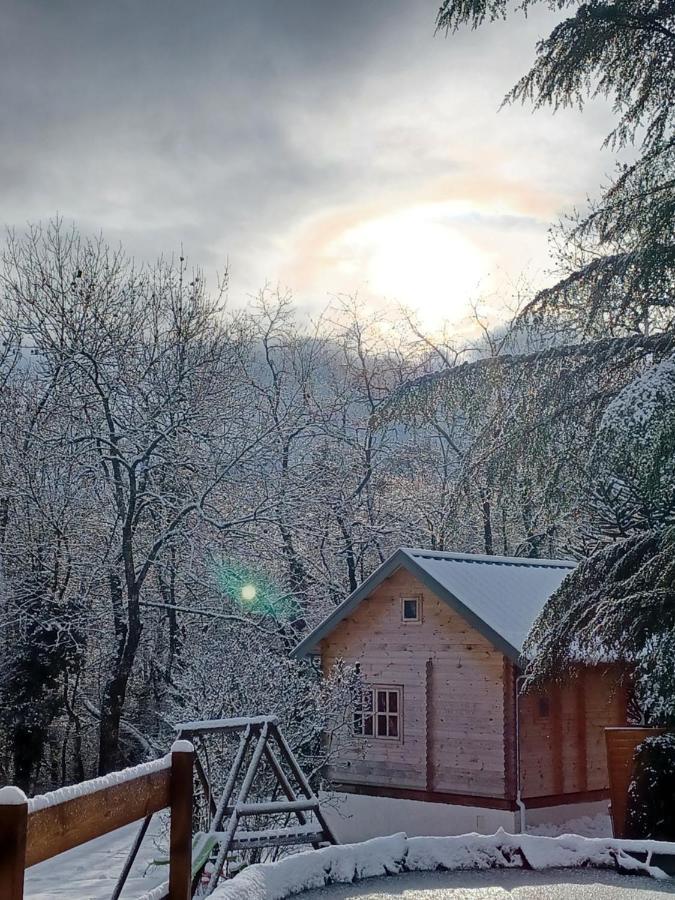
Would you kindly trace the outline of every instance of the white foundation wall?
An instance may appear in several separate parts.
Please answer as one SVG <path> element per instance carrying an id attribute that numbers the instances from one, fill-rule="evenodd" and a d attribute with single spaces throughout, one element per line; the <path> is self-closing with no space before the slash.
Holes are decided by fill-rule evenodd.
<path id="1" fill-rule="evenodd" d="M 500 828 L 512 833 L 516 832 L 517 814 L 512 812 L 484 808 L 333 792 L 321 792 L 320 797 L 323 812 L 341 843 L 349 843 L 403 831 L 409 836 L 432 836 L 455 835 L 473 832 L 492 834 Z"/>

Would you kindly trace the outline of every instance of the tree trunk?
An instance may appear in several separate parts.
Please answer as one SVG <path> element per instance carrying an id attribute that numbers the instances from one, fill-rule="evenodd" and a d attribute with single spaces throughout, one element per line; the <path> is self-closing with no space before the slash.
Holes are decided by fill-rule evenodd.
<path id="1" fill-rule="evenodd" d="M 105 684 L 102 701 L 99 737 L 99 757 L 98 774 L 103 775 L 120 767 L 123 762 L 120 749 L 120 723 L 123 713 L 129 679 L 131 675 L 142 632 L 142 626 L 139 615 L 138 596 L 134 595 L 127 599 L 127 616 L 125 621 L 121 616 L 122 598 L 121 582 L 116 574 L 110 573 L 110 585 L 116 634 L 118 643 L 116 660 L 110 677 Z"/>
<path id="2" fill-rule="evenodd" d="M 112 676 L 105 685 L 101 710 L 99 741 L 99 759 L 98 774 L 103 775 L 124 765 L 119 743 L 120 723 L 124 709 L 127 688 L 135 657 L 140 641 L 140 626 L 136 633 L 126 642 L 120 663 L 116 668 Z"/>
<path id="3" fill-rule="evenodd" d="M 72 701 L 69 696 L 69 685 L 68 672 L 65 673 L 64 686 L 64 705 L 68 715 L 69 723 L 64 736 L 62 746 L 62 774 L 61 783 L 66 784 L 71 771 L 78 783 L 86 779 L 83 755 L 82 728 L 81 720 L 76 710 L 76 706 L 80 675 L 79 670 L 75 676 Z M 74 729 L 73 736 L 72 761 L 69 769 L 69 740 L 72 727 Z"/>
<path id="4" fill-rule="evenodd" d="M 483 495 L 482 506 L 482 518 L 483 524 L 484 546 L 485 552 L 488 556 L 493 554 L 493 539 L 491 515 L 491 504 L 489 495 Z"/>
<path id="5" fill-rule="evenodd" d="M 176 559 L 175 548 L 171 546 L 170 555 L 169 578 L 165 579 L 160 569 L 157 573 L 157 579 L 160 595 L 166 606 L 165 610 L 168 630 L 168 652 L 162 678 L 165 684 L 171 684 L 173 679 L 174 667 L 181 665 L 183 647 L 181 629 L 178 619 L 178 614 L 175 608 L 177 604 L 175 587 L 176 567 Z"/>
<path id="6" fill-rule="evenodd" d="M 353 540 L 345 522 L 340 516 L 336 515 L 336 519 L 341 531 L 345 542 L 344 557 L 346 562 L 349 588 L 349 593 L 353 593 L 358 588 L 357 573 L 357 568 Z"/>
<path id="7" fill-rule="evenodd" d="M 35 785 L 37 772 L 43 757 L 46 738 L 45 729 L 39 724 L 31 725 L 22 720 L 14 729 L 12 735 L 14 779 L 15 784 L 27 794 L 31 794 Z"/>

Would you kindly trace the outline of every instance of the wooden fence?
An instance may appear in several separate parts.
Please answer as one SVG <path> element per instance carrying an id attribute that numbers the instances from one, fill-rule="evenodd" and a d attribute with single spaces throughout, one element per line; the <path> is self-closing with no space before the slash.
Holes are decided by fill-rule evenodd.
<path id="1" fill-rule="evenodd" d="M 640 743 L 648 738 L 657 736 L 663 733 L 665 729 L 634 726 L 605 728 L 605 737 L 610 790 L 610 810 L 614 837 L 626 838 L 629 787 L 633 773 L 634 755 Z"/>
<path id="2" fill-rule="evenodd" d="M 170 830 L 169 881 L 163 896 L 169 900 L 187 900 L 191 897 L 192 807 L 194 752 L 187 741 L 174 744 L 170 755 L 153 767 L 143 766 L 77 786 L 69 798 L 67 790 L 45 796 L 43 803 L 27 800 L 18 789 L 0 790 L 0 900 L 23 900 L 25 869 L 133 822 L 143 820 L 162 809 L 169 808 L 171 815 Z"/>

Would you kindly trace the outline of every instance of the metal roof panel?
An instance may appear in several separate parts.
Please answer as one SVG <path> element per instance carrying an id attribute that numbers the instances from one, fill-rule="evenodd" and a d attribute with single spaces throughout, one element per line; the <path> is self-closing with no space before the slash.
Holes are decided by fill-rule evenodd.
<path id="1" fill-rule="evenodd" d="M 386 578 L 403 566 L 417 577 L 436 595 L 459 613 L 498 649 L 516 662 L 520 661 L 524 642 L 532 625 L 549 598 L 575 566 L 572 560 L 545 560 L 432 551 L 413 548 L 400 548 L 306 637 L 291 654 L 298 659 L 310 652 Z"/>

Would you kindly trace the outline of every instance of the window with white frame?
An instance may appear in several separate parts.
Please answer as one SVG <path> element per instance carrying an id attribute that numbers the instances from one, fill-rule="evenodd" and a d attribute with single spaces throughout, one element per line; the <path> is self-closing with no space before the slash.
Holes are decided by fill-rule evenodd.
<path id="1" fill-rule="evenodd" d="M 402 688 L 398 686 L 368 686 L 361 693 L 354 707 L 353 722 L 353 733 L 358 736 L 395 740 L 400 740 L 402 735 Z"/>
<path id="2" fill-rule="evenodd" d="M 422 620 L 422 598 L 418 596 L 401 597 L 401 618 L 404 623 L 420 623 Z"/>

